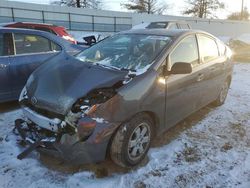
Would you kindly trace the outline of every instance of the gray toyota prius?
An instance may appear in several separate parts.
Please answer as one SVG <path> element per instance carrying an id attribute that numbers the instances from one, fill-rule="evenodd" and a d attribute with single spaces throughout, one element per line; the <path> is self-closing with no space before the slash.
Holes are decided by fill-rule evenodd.
<path id="1" fill-rule="evenodd" d="M 108 156 L 117 164 L 124 167 L 135 166 L 143 160 L 154 138 L 194 112 L 211 103 L 222 105 L 225 101 L 232 77 L 233 64 L 231 60 L 231 50 L 217 38 L 203 31 L 187 30 L 143 29 L 141 30 L 132 30 L 116 34 L 96 44 L 74 56 L 63 53 L 47 61 L 31 75 L 21 93 L 19 101 L 22 107 L 24 118 L 15 120 L 15 130 L 27 145 L 23 152 L 18 155 L 19 160 L 24 158 L 34 149 L 63 159 L 75 163 L 90 163 L 102 161 Z"/>

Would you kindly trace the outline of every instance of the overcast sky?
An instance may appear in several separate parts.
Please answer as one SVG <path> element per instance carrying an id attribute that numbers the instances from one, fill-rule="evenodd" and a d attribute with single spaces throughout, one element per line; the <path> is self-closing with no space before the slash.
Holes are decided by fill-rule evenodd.
<path id="1" fill-rule="evenodd" d="M 242 10 L 241 9 L 241 0 L 220 0 L 225 3 L 226 7 L 225 10 L 219 10 L 217 14 L 218 17 L 221 18 L 226 18 L 227 15 L 233 12 Z M 187 6 L 185 3 L 186 0 L 158 0 L 163 2 L 167 2 L 165 3 L 169 4 L 169 9 L 166 13 L 166 14 L 177 15 L 181 15 L 183 10 L 185 10 L 185 6 L 186 8 Z M 104 5 L 103 9 L 121 11 L 127 11 L 127 10 L 121 7 L 120 4 L 126 2 L 126 0 L 120 1 L 122 0 L 101 0 L 104 4 Z M 16 0 L 14 1 L 30 2 L 34 3 L 47 4 L 55 0 Z M 250 0 L 244 0 L 245 2 L 245 6 L 249 8 L 247 9 L 250 9 Z"/>

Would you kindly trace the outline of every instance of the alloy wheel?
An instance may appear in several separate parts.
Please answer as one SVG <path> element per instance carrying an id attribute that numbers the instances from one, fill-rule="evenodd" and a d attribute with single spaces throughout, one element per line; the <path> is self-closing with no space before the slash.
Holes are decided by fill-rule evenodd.
<path id="1" fill-rule="evenodd" d="M 148 124 L 144 122 L 143 122 L 135 128 L 131 135 L 129 139 L 128 146 L 128 157 L 132 160 L 136 160 L 142 156 L 145 152 L 149 146 L 150 142 L 151 133 L 150 132 L 150 128 Z"/>

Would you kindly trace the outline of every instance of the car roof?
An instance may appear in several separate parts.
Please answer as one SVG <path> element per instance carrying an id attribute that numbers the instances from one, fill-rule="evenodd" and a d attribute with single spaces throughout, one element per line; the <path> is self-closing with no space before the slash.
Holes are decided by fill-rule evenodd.
<path id="1" fill-rule="evenodd" d="M 7 23 L 0 23 L 0 27 L 3 27 L 9 25 L 15 24 L 17 22 L 9 22 Z"/>
<path id="2" fill-rule="evenodd" d="M 0 25 L 4 25 L 5 26 L 18 24 L 29 25 L 37 25 L 44 26 L 48 26 L 53 27 L 51 26 L 55 27 L 59 27 L 58 26 L 50 23 L 43 23 L 29 22 L 10 22 L 8 23 L 4 23 L 0 24 Z"/>
<path id="3" fill-rule="evenodd" d="M 3 27 L 0 26 L 0 30 L 6 32 L 20 32 L 33 33 L 37 33 L 44 34 L 42 35 L 49 33 L 44 31 L 32 29 L 20 28 Z"/>
<path id="4" fill-rule="evenodd" d="M 188 29 L 173 29 L 169 30 L 163 29 L 133 29 L 135 30 L 130 30 L 122 32 L 120 33 L 127 34 L 138 34 L 153 35 L 157 35 L 173 37 L 178 37 L 182 35 L 198 33 L 201 33 L 206 34 L 212 36 L 212 35 L 206 32 L 198 30 Z"/>
<path id="5" fill-rule="evenodd" d="M 178 23 L 184 23 L 189 24 L 184 20 L 168 20 L 164 21 L 154 21 L 149 23 L 171 23 L 169 22 L 173 23 L 171 22 Z"/>

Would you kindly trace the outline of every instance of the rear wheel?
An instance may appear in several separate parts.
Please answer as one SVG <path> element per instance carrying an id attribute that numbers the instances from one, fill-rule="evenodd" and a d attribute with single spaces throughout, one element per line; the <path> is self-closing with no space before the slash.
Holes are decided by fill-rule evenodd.
<path id="1" fill-rule="evenodd" d="M 214 103 L 216 106 L 220 106 L 223 105 L 226 99 L 228 92 L 230 83 L 229 81 L 225 81 L 221 88 L 221 89 L 220 93 L 218 97 L 215 101 Z"/>
<path id="2" fill-rule="evenodd" d="M 143 113 L 136 116 L 126 123 L 120 126 L 113 139 L 111 145 L 110 151 L 111 159 L 117 164 L 123 167 L 131 167 L 136 165 L 140 163 L 145 157 L 149 149 L 153 136 L 153 122 L 150 116 L 146 114 Z"/>

